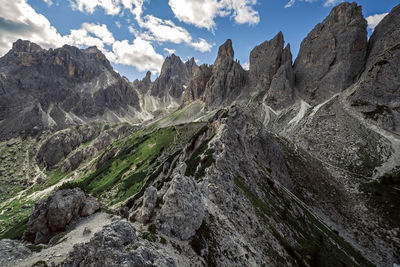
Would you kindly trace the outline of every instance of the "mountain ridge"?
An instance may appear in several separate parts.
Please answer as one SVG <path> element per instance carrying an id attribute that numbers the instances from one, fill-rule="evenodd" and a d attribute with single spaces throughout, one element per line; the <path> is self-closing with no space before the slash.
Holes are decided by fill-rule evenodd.
<path id="1" fill-rule="evenodd" d="M 15 83 L 21 92 L 25 90 L 11 70 L 42 75 L 40 60 L 60 66 L 54 70 L 62 86 L 64 79 L 77 80 L 68 90 L 83 92 L 79 97 L 103 103 L 119 118 L 108 117 L 96 118 L 104 111 L 93 110 L 93 118 L 48 129 L 42 117 L 28 126 L 45 125 L 40 129 L 22 137 L 18 128 L 5 132 L 7 117 L 16 116 L 10 111 L 0 112 L 0 133 L 4 139 L 0 144 L 0 252 L 0 263 L 8 266 L 11 258 L 20 266 L 31 266 L 38 263 L 59 266 L 250 266 L 393 266 L 400 263 L 400 194 L 400 139 L 397 125 L 400 87 L 399 52 L 400 34 L 396 26 L 400 18 L 400 4 L 381 21 L 368 41 L 361 5 L 344 2 L 333 8 L 329 15 L 310 32 L 302 43 L 298 56 L 293 62 L 289 44 L 285 45 L 282 32 L 255 47 L 249 55 L 250 68 L 246 72 L 235 58 L 230 38 L 220 46 L 214 64 L 197 66 L 193 58 L 185 62 L 173 54 L 165 60 L 159 77 L 152 83 L 150 71 L 143 79 L 131 83 L 109 69 L 105 57 L 94 47 L 83 50 L 67 46 L 60 49 L 43 51 L 34 43 L 18 41 L 9 56 L 0 58 L 0 89 L 6 92 Z M 89 83 L 99 80 L 98 97 L 86 96 L 83 80 Z M 47 107 L 66 104 L 39 95 L 40 115 Z M 105 88 L 104 73 L 112 73 L 117 85 Z M 104 91 L 116 89 L 117 95 L 109 93 L 103 102 Z M 82 55 L 84 62 L 75 59 L 74 55 Z M 126 107 L 136 111 L 127 114 Z M 94 222 L 101 217 L 101 225 Z"/>

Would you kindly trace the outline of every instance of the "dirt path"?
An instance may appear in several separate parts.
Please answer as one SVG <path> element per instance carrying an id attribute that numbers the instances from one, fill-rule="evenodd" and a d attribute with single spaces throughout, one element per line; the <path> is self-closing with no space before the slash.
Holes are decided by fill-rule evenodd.
<path id="1" fill-rule="evenodd" d="M 25 267 L 29 267 L 38 262 L 39 261 L 45 261 L 49 266 L 53 261 L 56 265 L 61 263 L 67 256 L 72 249 L 75 244 L 88 242 L 92 238 L 94 234 L 100 230 L 106 225 L 112 223 L 112 215 L 103 212 L 99 212 L 92 215 L 92 216 L 82 219 L 74 229 L 60 239 L 65 241 L 42 250 L 42 252 L 34 253 L 29 257 L 19 261 L 11 263 L 4 267 L 13 267 L 18 266 Z M 83 234 L 85 227 L 89 228 L 92 232 L 90 234 L 84 235 Z"/>

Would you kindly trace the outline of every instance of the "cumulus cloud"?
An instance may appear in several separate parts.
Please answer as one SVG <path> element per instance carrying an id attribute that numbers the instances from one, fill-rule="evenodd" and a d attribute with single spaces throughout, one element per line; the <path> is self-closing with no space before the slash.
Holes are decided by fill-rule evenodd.
<path id="1" fill-rule="evenodd" d="M 250 63 L 246 62 L 242 64 L 242 68 L 245 70 L 249 70 L 249 64 Z"/>
<path id="2" fill-rule="evenodd" d="M 138 22 L 141 28 L 147 30 L 141 34 L 141 37 L 149 41 L 165 42 L 169 42 L 173 43 L 178 44 L 184 43 L 192 47 L 196 50 L 203 52 L 211 51 L 212 45 L 207 42 L 206 40 L 201 38 L 197 41 L 193 41 L 193 39 L 189 32 L 185 29 L 176 25 L 170 20 L 163 20 L 159 18 L 155 17 L 151 15 L 147 15 Z"/>
<path id="3" fill-rule="evenodd" d="M 310 3 L 318 1 L 319 0 L 290 0 L 285 6 L 285 8 L 289 8 L 293 6 L 296 2 L 303 2 Z M 323 0 L 323 5 L 326 7 L 330 7 L 335 5 L 344 1 L 345 0 Z"/>
<path id="4" fill-rule="evenodd" d="M 111 15 L 116 15 L 120 13 L 121 9 L 119 0 L 76 0 L 72 1 L 72 0 L 70 2 L 73 9 L 74 9 L 78 10 L 82 12 L 93 13 L 97 7 L 103 8 L 104 9 L 106 14 Z"/>
<path id="5" fill-rule="evenodd" d="M 28 39 L 46 48 L 62 45 L 62 36 L 57 31 L 43 15 L 39 14 L 24 0 L 13 0 L 15 1 L 0 0 L 0 54 L 5 54 L 10 49 L 13 42 L 18 39 Z"/>
<path id="6" fill-rule="evenodd" d="M 152 71 L 154 73 L 159 72 L 162 64 L 164 60 L 163 56 L 158 54 L 154 49 L 150 42 L 137 37 L 131 45 L 127 40 L 121 41 L 117 41 L 113 44 L 112 48 L 116 58 L 114 62 L 119 64 L 130 65 L 135 64 L 136 68 L 141 72 L 148 70 Z"/>
<path id="7" fill-rule="evenodd" d="M 230 16 L 239 24 L 258 24 L 260 20 L 258 11 L 254 10 L 254 6 L 258 0 L 201 0 L 203 1 L 196 0 L 169 0 L 169 4 L 176 18 L 181 21 L 195 26 L 201 28 L 205 28 L 209 30 L 214 30 L 216 26 L 215 19 L 218 16 L 223 17 Z"/>
<path id="8" fill-rule="evenodd" d="M 381 14 L 377 14 L 369 16 L 366 19 L 368 24 L 368 28 L 373 31 L 375 28 L 379 23 L 388 13 L 385 13 Z"/>
<path id="9" fill-rule="evenodd" d="M 119 64 L 134 66 L 140 71 L 150 70 L 154 73 L 160 71 L 163 60 L 163 56 L 157 53 L 150 42 L 138 37 L 131 43 L 127 40 L 120 41 L 116 41 L 114 37 L 105 24 L 83 23 L 79 29 L 72 29 L 68 35 L 61 36 L 57 31 L 43 15 L 39 14 L 24 0 L 17 0 L 10 2 L 7 0 L 0 0 L 1 9 L 0 10 L 0 55 L 4 55 L 12 47 L 12 43 L 19 39 L 26 39 L 36 43 L 45 48 L 52 48 L 59 47 L 65 44 L 73 45 L 79 47 L 97 46 L 106 56 L 112 62 Z M 112 50 L 105 49 L 105 45 L 112 45 Z"/>
<path id="10" fill-rule="evenodd" d="M 326 7 L 330 7 L 340 3 L 344 1 L 345 0 L 327 0 L 324 2 L 324 6 Z"/>
<path id="11" fill-rule="evenodd" d="M 72 7 L 83 12 L 93 13 L 96 8 L 99 7 L 103 8 L 108 15 L 116 15 L 123 9 L 127 9 L 132 13 L 140 28 L 144 30 L 140 35 L 143 40 L 161 42 L 171 42 L 177 44 L 186 44 L 201 52 L 206 52 L 211 51 L 212 45 L 202 38 L 197 41 L 194 41 L 190 33 L 185 29 L 176 25 L 171 20 L 166 20 L 150 15 L 143 16 L 144 4 L 148 0 L 71 0 Z M 243 20 L 247 15 L 245 8 L 236 15 L 239 20 Z M 139 32 L 130 26 L 128 30 L 136 36 L 138 36 Z M 251 10 L 247 10 L 247 12 L 251 12 Z"/>

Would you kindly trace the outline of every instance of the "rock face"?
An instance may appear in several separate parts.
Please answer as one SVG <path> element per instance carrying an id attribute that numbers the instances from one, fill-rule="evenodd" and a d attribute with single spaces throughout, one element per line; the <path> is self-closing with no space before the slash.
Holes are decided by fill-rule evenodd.
<path id="1" fill-rule="evenodd" d="M 172 97 L 177 98 L 181 98 L 187 84 L 197 66 L 193 60 L 186 63 L 183 63 L 180 58 L 173 54 L 166 58 L 163 64 L 160 75 L 151 86 L 151 95 L 156 96 L 162 98 L 168 94 Z"/>
<path id="2" fill-rule="evenodd" d="M 327 99 L 336 93 L 343 91 L 357 79 L 363 70 L 365 62 L 365 58 L 367 50 L 367 33 L 366 28 L 367 24 L 362 14 L 361 6 L 359 6 L 355 3 L 350 4 L 345 2 L 333 8 L 329 15 L 323 22 L 318 24 L 307 36 L 301 44 L 300 50 L 294 64 L 294 69 L 297 88 L 301 97 L 310 104 L 317 104 Z"/>
<path id="3" fill-rule="evenodd" d="M 76 245 L 62 266 L 66 267 L 89 266 L 122 266 L 142 267 L 164 266 L 170 267 L 178 265 L 173 259 L 165 255 L 160 255 L 159 251 L 144 247 L 134 248 L 133 247 L 137 240 L 136 229 L 129 223 L 125 221 L 117 221 L 104 227 L 100 232 L 96 233 L 92 239 L 88 243 Z"/>
<path id="4" fill-rule="evenodd" d="M 34 44 L 27 41 L 18 40 L 4 57 L 0 58 L 0 120 L 0 138 L 4 139 L 21 134 L 36 134 L 46 129 L 62 129 L 72 125 L 81 124 L 88 121 L 97 120 L 119 122 L 121 117 L 134 121 L 137 117 L 136 113 L 140 111 L 140 103 L 136 92 L 128 81 L 115 72 L 106 58 L 96 47 L 90 47 L 82 50 L 66 45 L 61 48 L 45 50 Z"/>
<path id="5" fill-rule="evenodd" d="M 143 199 L 143 204 L 136 216 L 136 219 L 141 222 L 144 223 L 148 222 L 152 214 L 157 202 L 157 190 L 154 186 L 149 186 L 145 191 Z"/>
<path id="6" fill-rule="evenodd" d="M 194 73 L 198 68 L 198 67 L 193 58 L 184 63 L 177 55 L 173 54 L 167 57 L 164 62 L 159 77 L 152 83 L 150 80 L 150 73 L 148 72 L 142 81 L 134 81 L 134 85 L 140 93 L 141 102 L 143 109 L 151 113 L 162 113 L 163 110 L 168 111 L 168 109 L 175 109 L 182 104 L 183 93 Z"/>
<path id="7" fill-rule="evenodd" d="M 100 205 L 94 198 L 86 196 L 84 192 L 78 188 L 73 189 L 61 190 L 55 192 L 47 199 L 41 200 L 35 205 L 35 209 L 29 218 L 28 229 L 24 234 L 24 239 L 35 244 L 43 243 L 47 243 L 52 236 L 57 233 L 65 230 L 65 228 L 72 220 L 90 215 L 97 211 L 100 207 Z"/>
<path id="8" fill-rule="evenodd" d="M 195 234 L 196 230 L 200 228 L 204 217 L 204 207 L 201 200 L 201 195 L 196 183 L 193 178 L 184 176 L 186 166 L 183 162 L 177 169 L 173 175 L 173 179 L 170 187 L 165 194 L 163 198 L 164 204 L 157 216 L 156 223 L 161 232 L 167 235 L 176 237 L 182 240 L 187 240 Z"/>
<path id="9" fill-rule="evenodd" d="M 381 127 L 392 132 L 400 133 L 400 68 L 398 67 L 400 63 L 400 41 L 399 43 L 400 30 L 398 26 L 400 22 L 400 5 L 398 5 L 383 19 L 375 29 L 368 43 L 368 56 L 365 71 L 362 76 L 359 83 L 355 85 L 355 89 L 350 98 L 351 105 L 363 114 L 364 117 L 377 123 Z"/>
<path id="10" fill-rule="evenodd" d="M 272 40 L 263 42 L 262 44 L 258 45 L 251 51 L 249 61 L 250 65 L 249 70 L 249 74 L 250 82 L 257 91 L 264 90 L 268 89 L 271 83 L 273 77 L 277 72 L 281 64 L 284 41 L 282 32 L 279 32 Z"/>
<path id="11" fill-rule="evenodd" d="M 46 139 L 40 147 L 37 153 L 36 158 L 39 163 L 44 163 L 48 169 L 55 165 L 63 158 L 81 144 L 88 142 L 100 135 L 101 125 L 84 125 L 82 126 L 78 126 L 60 131 Z"/>
<path id="12" fill-rule="evenodd" d="M 272 40 L 264 42 L 253 49 L 250 54 L 249 82 L 251 89 L 257 92 L 264 92 L 263 102 L 274 109 L 279 110 L 288 106 L 294 102 L 294 76 L 292 66 L 292 57 L 289 43 L 284 49 L 284 41 L 282 32 L 279 32 Z"/>
<path id="13" fill-rule="evenodd" d="M 188 102 L 197 99 L 196 96 L 200 96 L 200 99 L 210 106 L 218 106 L 218 105 L 231 103 L 241 94 L 243 87 L 246 83 L 247 79 L 246 73 L 238 62 L 234 60 L 234 52 L 232 46 L 232 42 L 229 38 L 224 44 L 220 46 L 217 57 L 213 65 L 209 67 L 203 66 L 196 72 L 185 93 L 184 99 Z"/>

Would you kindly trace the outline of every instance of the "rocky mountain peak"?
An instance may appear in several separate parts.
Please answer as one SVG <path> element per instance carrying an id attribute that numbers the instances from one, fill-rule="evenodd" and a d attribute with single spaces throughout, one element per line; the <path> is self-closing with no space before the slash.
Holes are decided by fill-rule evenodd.
<path id="1" fill-rule="evenodd" d="M 317 104 L 337 93 L 341 92 L 354 82 L 359 76 L 364 67 L 367 48 L 367 23 L 363 16 L 361 7 L 354 3 L 350 4 L 345 2 L 332 9 L 332 10 L 325 20 L 317 25 L 315 27 L 302 42 L 299 53 L 294 65 L 294 69 L 296 78 L 296 85 L 301 97 L 311 104 Z"/>
<path id="2" fill-rule="evenodd" d="M 18 52 L 33 53 L 42 51 L 42 48 L 38 45 L 27 40 L 22 40 L 20 39 L 13 43 L 12 47 L 12 51 L 14 52 Z"/>
<path id="3" fill-rule="evenodd" d="M 186 67 L 191 77 L 192 76 L 193 76 L 195 72 L 196 72 L 199 67 L 196 62 L 193 56 L 191 59 L 185 62 Z"/>
<path id="4" fill-rule="evenodd" d="M 227 60 L 233 60 L 234 58 L 234 51 L 232 47 L 232 43 L 231 39 L 227 39 L 226 42 L 219 47 L 218 54 L 214 64 L 217 65 L 221 62 Z"/>
<path id="5" fill-rule="evenodd" d="M 149 71 L 147 71 L 145 76 L 142 80 L 142 82 L 151 82 L 151 72 Z"/>
<path id="6" fill-rule="evenodd" d="M 258 91 L 264 89 L 268 89 L 272 79 L 273 75 L 275 75 L 281 63 L 281 58 L 284 44 L 284 40 L 282 32 L 279 32 L 274 38 L 268 41 L 263 42 L 262 44 L 258 45 L 251 51 L 249 60 L 250 64 L 249 70 L 250 74 L 250 81 L 254 88 Z"/>

